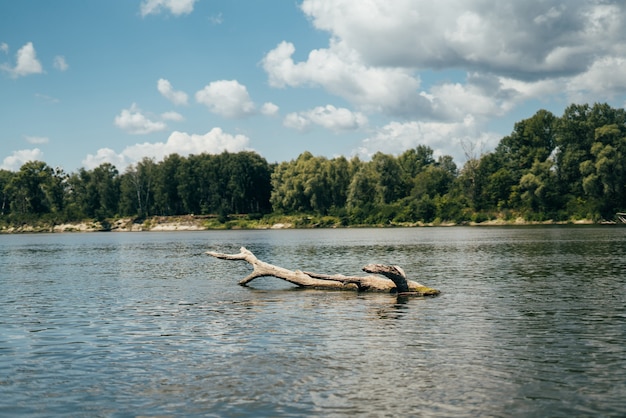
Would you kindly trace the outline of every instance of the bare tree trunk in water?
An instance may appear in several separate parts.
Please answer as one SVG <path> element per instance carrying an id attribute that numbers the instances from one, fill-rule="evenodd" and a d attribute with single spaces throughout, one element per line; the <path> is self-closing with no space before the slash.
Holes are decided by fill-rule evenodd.
<path id="1" fill-rule="evenodd" d="M 210 251 L 207 254 L 220 259 L 229 260 L 243 260 L 252 265 L 254 271 L 238 283 L 243 286 L 247 286 L 254 279 L 268 276 L 280 278 L 300 287 L 320 289 L 339 290 L 373 291 L 403 294 L 413 294 L 421 296 L 440 294 L 438 290 L 424 286 L 414 281 L 407 279 L 404 270 L 398 266 L 391 266 L 379 264 L 369 264 L 363 267 L 364 272 L 381 275 L 386 277 L 372 276 L 346 276 L 339 274 L 331 275 L 308 272 L 297 270 L 291 270 L 261 261 L 251 252 L 242 246 L 239 254 L 226 254 Z"/>

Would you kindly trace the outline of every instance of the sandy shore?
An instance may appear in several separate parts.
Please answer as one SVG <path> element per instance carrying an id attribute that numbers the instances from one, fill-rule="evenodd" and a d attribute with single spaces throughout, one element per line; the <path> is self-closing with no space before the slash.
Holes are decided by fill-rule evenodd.
<path id="1" fill-rule="evenodd" d="M 191 216 L 186 216 L 182 217 L 153 217 L 143 220 L 135 220 L 132 218 L 120 218 L 111 223 L 94 221 L 90 222 L 68 223 L 53 225 L 31 225 L 11 226 L 6 228 L 0 229 L 0 233 L 24 233 L 47 232 L 59 233 L 74 232 L 99 232 L 103 231 L 120 232 L 162 231 L 191 231 L 206 230 L 205 219 Z"/>
<path id="2" fill-rule="evenodd" d="M 157 216 L 144 219 L 122 218 L 108 222 L 89 221 L 54 225 L 25 225 L 0 228 L 0 233 L 45 233 L 92 232 L 110 231 L 115 232 L 136 232 L 151 231 L 155 232 L 176 231 L 201 231 L 211 229 L 207 222 L 207 216 L 186 215 L 188 216 Z M 564 222 L 545 221 L 541 222 L 530 222 L 519 218 L 514 220 L 499 219 L 486 221 L 481 223 L 470 223 L 465 225 L 476 226 L 505 226 L 528 225 L 547 225 L 570 224 L 582 225 L 595 224 L 590 220 L 583 220 Z M 270 225 L 263 225 L 258 227 L 264 229 L 290 229 L 295 227 L 293 223 L 284 222 Z M 408 225 L 394 225 L 398 226 L 419 227 L 442 226 L 449 227 L 457 225 L 453 223 L 440 224 L 436 225 L 419 223 Z"/>

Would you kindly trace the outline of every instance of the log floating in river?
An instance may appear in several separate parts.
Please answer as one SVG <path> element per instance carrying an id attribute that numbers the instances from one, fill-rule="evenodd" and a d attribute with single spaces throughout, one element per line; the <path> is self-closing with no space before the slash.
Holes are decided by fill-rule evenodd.
<path id="1" fill-rule="evenodd" d="M 380 264 L 369 264 L 363 267 L 364 272 L 386 276 L 382 277 L 373 275 L 363 276 L 347 276 L 339 274 L 329 275 L 288 269 L 261 261 L 250 251 L 241 246 L 239 254 L 227 254 L 210 251 L 205 253 L 219 259 L 230 260 L 243 260 L 252 265 L 253 271 L 246 277 L 238 282 L 241 286 L 246 286 L 253 280 L 260 277 L 277 277 L 300 287 L 331 290 L 344 290 L 386 292 L 402 295 L 432 296 L 440 294 L 438 290 L 423 285 L 413 280 L 408 280 L 404 271 L 398 266 L 392 266 Z"/>

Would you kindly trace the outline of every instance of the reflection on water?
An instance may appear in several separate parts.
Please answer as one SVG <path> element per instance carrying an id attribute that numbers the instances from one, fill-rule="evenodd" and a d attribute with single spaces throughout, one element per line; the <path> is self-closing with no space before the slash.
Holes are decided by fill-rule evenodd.
<path id="1" fill-rule="evenodd" d="M 517 228 L 441 228 L 362 230 L 242 231 L 181 233 L 113 233 L 0 236 L 0 415 L 16 416 L 347 416 L 626 416 L 626 228 L 570 227 Z M 246 263 L 211 259 L 203 251 L 237 252 L 243 244 L 265 261 L 287 267 L 328 273 L 361 274 L 360 267 L 371 262 L 401 265 L 410 277 L 444 292 L 437 298 L 399 298 L 392 295 L 300 290 L 273 278 L 257 279 L 249 289 L 235 284 L 251 271 Z"/>

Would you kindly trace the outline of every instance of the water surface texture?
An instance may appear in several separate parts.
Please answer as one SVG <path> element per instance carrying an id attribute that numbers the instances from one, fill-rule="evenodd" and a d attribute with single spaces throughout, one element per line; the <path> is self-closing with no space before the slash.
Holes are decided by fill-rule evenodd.
<path id="1" fill-rule="evenodd" d="M 626 416 L 626 227 L 455 227 L 448 228 L 60 234 L 0 236 L 0 416 L 48 417 L 205 416 L 225 417 L 266 416 L 414 416 L 427 417 Z M 296 289 L 276 278 L 257 279 L 249 289 L 236 284 L 251 271 L 246 262 L 218 260 L 202 254 L 207 250 L 236 253 L 243 244 L 263 260 L 289 268 L 328 273 L 361 274 L 360 267 L 371 262 L 401 265 L 410 277 L 442 291 L 439 297 L 398 300 L 394 295 Z"/>

